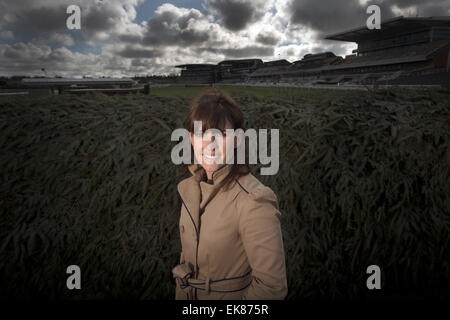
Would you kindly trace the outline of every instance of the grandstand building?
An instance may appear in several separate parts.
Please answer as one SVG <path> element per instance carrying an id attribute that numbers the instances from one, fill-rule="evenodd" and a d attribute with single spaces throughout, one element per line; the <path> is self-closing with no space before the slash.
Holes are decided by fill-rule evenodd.
<path id="1" fill-rule="evenodd" d="M 249 75 L 255 71 L 263 65 L 263 61 L 260 59 L 241 59 L 239 60 L 226 60 L 218 63 L 218 71 L 219 77 L 221 82 L 226 83 L 232 83 L 244 81 L 248 79 Z"/>
<path id="2" fill-rule="evenodd" d="M 404 17 L 400 16 L 381 23 L 381 29 L 370 30 L 365 26 L 327 36 L 327 40 L 351 42 L 357 43 L 358 48 L 344 58 L 331 52 L 325 52 L 305 55 L 302 59 L 292 63 L 286 60 L 280 60 L 264 62 L 260 59 L 224 60 L 216 65 L 208 64 L 191 64 L 176 66 L 183 69 L 178 82 L 193 83 L 236 83 L 240 82 L 253 83 L 262 83 L 319 84 L 338 84 L 342 83 L 363 84 L 450 84 L 450 17 Z"/>
<path id="3" fill-rule="evenodd" d="M 449 71 L 450 63 L 450 17 L 398 17 L 381 23 L 381 29 L 370 30 L 366 26 L 328 36 L 324 39 L 351 42 L 356 42 L 358 46 L 354 55 L 347 56 L 341 64 L 327 67 L 328 80 L 334 78 L 341 79 L 345 77 L 356 83 L 373 83 L 377 81 L 402 84 L 431 84 L 450 83 Z"/>
<path id="4" fill-rule="evenodd" d="M 261 59 L 242 59 L 240 60 L 226 60 L 221 62 L 216 65 L 210 64 L 188 64 L 176 66 L 176 68 L 182 68 L 178 82 L 183 83 L 202 83 L 202 84 L 219 82 L 228 83 L 232 83 L 244 81 L 248 78 L 248 76 L 264 64 Z"/>
<path id="5" fill-rule="evenodd" d="M 179 65 L 175 68 L 181 68 L 181 74 L 178 80 L 183 83 L 203 83 L 201 84 L 209 83 L 213 83 L 219 81 L 217 66 L 213 64 L 187 64 L 183 65 Z"/>
<path id="6" fill-rule="evenodd" d="M 265 62 L 257 69 L 248 76 L 250 81 L 262 82 L 270 80 L 280 80 L 283 74 L 288 70 L 292 63 L 284 59 L 280 60 Z"/>
<path id="7" fill-rule="evenodd" d="M 301 60 L 295 61 L 289 69 L 283 76 L 287 79 L 291 81 L 295 81 L 298 83 L 303 82 L 307 82 L 313 79 L 317 79 L 326 74 L 329 67 L 335 65 L 342 63 L 343 59 L 342 57 L 338 56 L 331 52 L 322 52 L 324 53 L 310 54 L 306 54 Z"/>

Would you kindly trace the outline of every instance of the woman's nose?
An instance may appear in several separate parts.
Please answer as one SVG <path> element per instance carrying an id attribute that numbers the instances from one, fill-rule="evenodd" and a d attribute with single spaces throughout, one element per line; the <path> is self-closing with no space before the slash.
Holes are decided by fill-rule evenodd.
<path id="1" fill-rule="evenodd" d="M 221 141 L 220 137 L 216 137 L 213 135 L 208 135 L 210 136 L 206 136 L 203 138 L 202 145 L 203 149 L 207 147 L 208 145 L 212 144 L 217 148 L 221 147 L 218 145 L 220 144 L 222 140 Z M 213 147 L 212 145 L 211 148 Z"/>
<path id="2" fill-rule="evenodd" d="M 213 142 L 215 139 L 215 135 L 211 133 L 206 133 L 208 134 L 204 134 L 203 138 L 203 142 L 207 142 L 208 143 Z"/>
<path id="3" fill-rule="evenodd" d="M 217 138 L 213 135 L 206 135 L 208 136 L 204 136 L 202 143 L 203 141 L 203 147 L 205 147 L 212 143 L 215 143 L 216 139 Z M 217 140 L 217 144 L 219 141 L 220 140 Z"/>
<path id="4" fill-rule="evenodd" d="M 206 149 L 210 144 L 214 144 L 214 142 L 210 141 L 203 141 L 203 146 L 202 144 L 203 149 Z M 211 148 L 213 147 L 212 145 Z"/>

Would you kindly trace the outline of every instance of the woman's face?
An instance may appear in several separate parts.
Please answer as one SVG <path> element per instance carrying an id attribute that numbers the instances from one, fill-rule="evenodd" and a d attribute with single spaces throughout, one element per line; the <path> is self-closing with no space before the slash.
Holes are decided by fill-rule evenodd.
<path id="1" fill-rule="evenodd" d="M 195 156 L 197 160 L 207 173 L 209 180 L 212 176 L 212 173 L 221 167 L 226 164 L 226 154 L 227 144 L 233 143 L 233 140 L 226 136 L 226 129 L 233 129 L 230 123 L 228 121 L 224 131 L 219 130 L 216 134 L 207 131 L 190 133 L 191 143 L 193 147 Z"/>

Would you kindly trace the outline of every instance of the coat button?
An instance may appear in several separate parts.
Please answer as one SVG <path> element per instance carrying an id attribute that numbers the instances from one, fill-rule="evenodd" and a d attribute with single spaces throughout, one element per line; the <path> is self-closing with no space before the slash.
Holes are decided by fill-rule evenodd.
<path id="1" fill-rule="evenodd" d="M 180 227 L 182 234 L 184 231 L 184 225 L 181 225 L 181 229 Z"/>

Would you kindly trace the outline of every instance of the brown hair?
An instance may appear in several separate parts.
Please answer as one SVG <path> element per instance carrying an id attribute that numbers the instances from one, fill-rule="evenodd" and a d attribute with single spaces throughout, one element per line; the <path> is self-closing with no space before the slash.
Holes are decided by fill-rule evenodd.
<path id="1" fill-rule="evenodd" d="M 241 129 L 245 131 L 244 115 L 237 103 L 227 94 L 215 88 L 208 88 L 192 101 L 189 107 L 189 111 L 184 123 L 185 129 L 192 133 L 194 132 L 194 121 L 202 121 L 202 132 L 212 128 L 218 129 L 224 132 L 227 122 L 231 125 L 233 129 Z M 232 182 L 240 177 L 249 173 L 250 169 L 247 152 L 245 153 L 245 164 L 239 164 L 235 163 L 231 164 L 232 167 L 227 177 L 223 180 L 218 189 L 222 188 L 227 189 L 232 186 Z M 234 148 L 234 159 L 237 160 L 237 148 Z M 191 155 L 195 154 L 191 144 Z M 204 176 L 206 176 L 206 172 L 202 169 Z"/>

